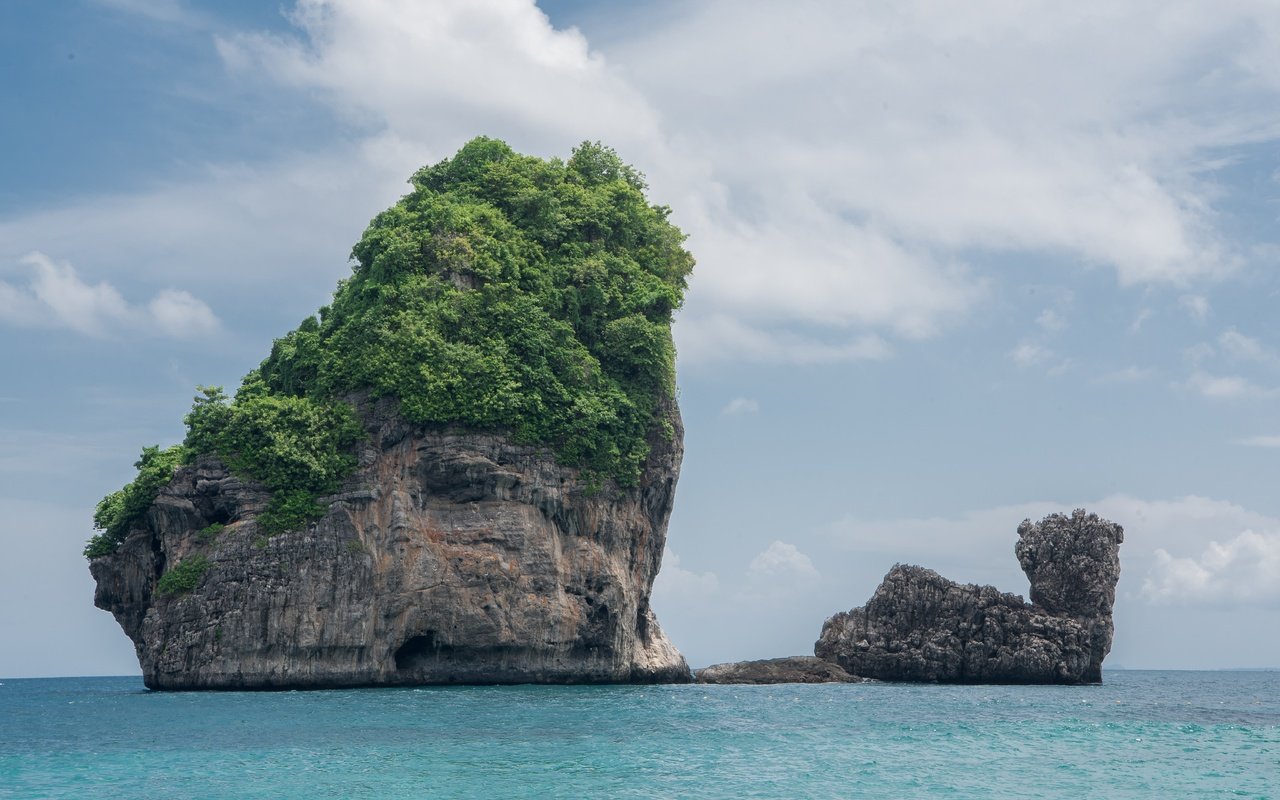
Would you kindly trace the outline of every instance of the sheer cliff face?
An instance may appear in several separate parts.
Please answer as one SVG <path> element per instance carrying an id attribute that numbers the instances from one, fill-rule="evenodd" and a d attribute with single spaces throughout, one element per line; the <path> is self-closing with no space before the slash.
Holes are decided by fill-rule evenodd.
<path id="1" fill-rule="evenodd" d="M 667 412 L 675 435 L 654 431 L 650 456 L 638 486 L 621 490 L 609 484 L 594 493 L 576 470 L 559 466 L 544 450 L 512 444 L 503 436 L 422 431 L 403 424 L 387 402 L 361 409 L 371 435 L 356 475 L 328 502 L 328 514 L 306 530 L 265 537 L 254 520 L 269 498 L 259 486 L 239 480 L 213 457 L 181 469 L 116 553 L 92 561 L 97 606 L 111 611 L 134 642 L 149 688 L 276 688 L 471 682 L 679 682 L 691 679 L 688 666 L 664 636 L 648 605 L 651 586 L 659 566 L 682 453 L 682 428 L 674 406 Z M 210 563 L 193 590 L 176 596 L 158 593 L 157 580 L 167 569 L 197 555 Z M 226 524 L 215 537 L 206 529 L 213 523 Z"/>
<path id="2" fill-rule="evenodd" d="M 865 606 L 835 615 L 826 622 L 815 646 L 816 656 L 833 661 L 855 675 L 891 680 L 973 683 L 1085 683 L 1101 681 L 1101 665 L 1111 646 L 1113 628 L 1111 612 L 1119 573 L 1118 547 L 1123 540 L 1123 528 L 1077 509 L 1071 516 L 1053 515 L 1038 523 L 1022 522 L 1015 551 L 1031 583 L 1031 605 L 1018 595 L 1002 593 L 993 587 L 957 584 L 924 567 L 895 565 Z"/>

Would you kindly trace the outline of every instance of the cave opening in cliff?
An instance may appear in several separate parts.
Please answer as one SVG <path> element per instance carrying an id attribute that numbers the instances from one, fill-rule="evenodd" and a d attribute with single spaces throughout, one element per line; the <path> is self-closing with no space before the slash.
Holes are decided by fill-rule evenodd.
<path id="1" fill-rule="evenodd" d="M 397 671 L 403 671 L 410 670 L 422 662 L 439 654 L 440 647 L 436 641 L 435 631 L 428 631 L 423 634 L 412 637 L 408 640 L 395 652 L 394 657 Z"/>

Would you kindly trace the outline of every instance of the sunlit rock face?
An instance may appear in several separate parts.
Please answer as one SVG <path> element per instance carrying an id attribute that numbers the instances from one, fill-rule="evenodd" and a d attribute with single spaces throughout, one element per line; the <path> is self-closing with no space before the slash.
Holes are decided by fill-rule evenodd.
<path id="1" fill-rule="evenodd" d="M 364 402 L 358 408 L 369 435 L 357 471 L 338 494 L 323 499 L 328 513 L 307 529 L 266 537 L 255 520 L 269 499 L 262 487 L 234 476 L 221 461 L 207 456 L 179 470 L 116 553 L 92 560 L 97 605 L 112 612 L 135 644 L 147 687 L 162 689 L 251 689 L 457 683 L 687 682 L 691 670 L 661 631 L 648 602 L 660 562 L 682 454 L 682 426 L 674 404 L 663 411 L 669 426 L 655 426 L 641 478 L 635 487 L 596 486 L 576 469 L 560 466 L 545 449 L 515 444 L 505 436 L 419 428 L 403 423 L 392 402 Z M 210 563 L 191 592 L 166 595 L 156 589 L 165 568 L 194 556 Z M 214 523 L 225 524 L 213 537 L 206 533 Z"/>
<path id="2" fill-rule="evenodd" d="M 1100 683 L 1102 662 L 1110 649 L 1113 633 L 1112 610 L 1119 573 L 1119 546 L 1123 540 L 1123 528 L 1078 509 L 1069 516 L 1054 514 L 1035 524 L 1025 520 L 1019 527 L 1015 552 L 1031 583 L 1031 604 L 1018 595 L 1003 593 L 993 587 L 958 584 L 922 567 L 899 565 L 892 568 L 866 605 L 828 618 L 814 649 L 817 657 L 835 662 L 852 674 L 886 680 L 961 683 Z"/>

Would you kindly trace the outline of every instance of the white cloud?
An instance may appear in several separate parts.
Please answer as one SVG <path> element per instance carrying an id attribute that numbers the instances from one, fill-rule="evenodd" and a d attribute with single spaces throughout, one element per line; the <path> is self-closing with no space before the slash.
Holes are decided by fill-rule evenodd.
<path id="1" fill-rule="evenodd" d="M 0 281 L 0 318 L 12 324 L 25 327 L 45 326 L 64 327 L 89 335 L 100 335 L 109 327 L 122 322 L 130 316 L 128 306 L 118 291 L 106 282 L 90 285 L 81 280 L 69 263 L 55 263 L 42 253 L 34 252 L 22 258 L 20 263 L 30 268 L 31 274 L 26 288 Z"/>
<path id="2" fill-rule="evenodd" d="M 801 552 L 795 545 L 775 540 L 768 548 L 755 556 L 749 564 L 748 574 L 751 578 L 775 584 L 779 582 L 795 582 L 803 580 L 813 580 L 819 578 L 819 573 L 808 556 Z"/>
<path id="3" fill-rule="evenodd" d="M 70 205 L 0 221 L 0 263 L 15 261 L 33 249 L 55 253 L 75 264 L 93 264 L 95 273 L 163 286 L 176 284 L 199 297 L 243 304 L 247 297 L 274 296 L 278 307 L 300 298 L 285 320 L 288 324 L 325 301 L 337 280 L 349 274 L 348 253 L 371 217 L 396 199 L 412 169 L 429 159 L 422 151 L 406 152 L 396 142 L 377 139 L 355 148 L 310 155 L 262 167 L 215 166 L 186 182 L 160 186 L 142 193 L 85 198 Z"/>
<path id="4" fill-rule="evenodd" d="M 578 30 L 556 31 L 534 3 L 527 0 L 440 0 L 428 4 L 410 0 L 299 0 L 291 16 L 302 38 L 246 33 L 217 39 L 218 48 L 227 64 L 247 75 L 265 76 L 309 92 L 320 90 L 341 113 L 375 131 L 384 130 L 404 140 L 454 146 L 479 133 L 514 134 L 519 143 L 540 152 L 562 153 L 581 140 L 601 138 L 624 152 L 659 141 L 658 117 L 642 96 L 592 49 Z"/>
<path id="5" fill-rule="evenodd" d="M 808 365 L 886 359 L 894 353 L 891 347 L 883 338 L 873 334 L 857 335 L 844 340 L 829 341 L 782 328 L 755 328 L 729 315 L 691 316 L 682 314 L 677 321 L 674 332 L 681 364 L 701 363 L 720 360 L 733 360 L 763 363 L 786 363 Z"/>
<path id="6" fill-rule="evenodd" d="M 1277 363 L 1280 359 L 1276 354 L 1267 348 L 1258 340 L 1240 333 L 1237 329 L 1232 328 L 1223 332 L 1218 338 L 1218 343 L 1221 350 L 1227 357 L 1240 361 L 1247 361 L 1270 365 Z"/>
<path id="7" fill-rule="evenodd" d="M 218 320 L 208 306 L 187 292 L 169 289 L 161 290 L 145 309 L 131 306 L 113 286 L 104 281 L 92 285 L 84 281 L 69 263 L 54 261 L 42 253 L 33 251 L 19 261 L 31 270 L 26 286 L 0 281 L 0 320 L 14 326 L 66 328 L 90 336 L 103 336 L 110 332 L 132 328 L 179 337 L 185 337 L 214 332 L 219 328 Z"/>
<path id="8" fill-rule="evenodd" d="M 1100 383 L 1135 383 L 1147 380 L 1155 376 L 1156 372 L 1153 368 L 1136 367 L 1131 365 L 1122 369 L 1112 371 L 1104 374 L 1097 379 Z"/>
<path id="9" fill-rule="evenodd" d="M 826 206 L 897 239 L 947 249 L 970 247 L 1068 252 L 1087 262 L 1110 265 L 1123 283 L 1169 282 L 1178 285 L 1229 273 L 1233 260 L 1212 226 L 1208 201 L 1213 191 L 1197 179 L 1191 162 L 1198 151 L 1274 133 L 1274 121 L 1261 112 L 1231 106 L 1242 95 L 1272 98 L 1275 89 L 1252 78 L 1270 65 L 1241 66 L 1240 52 L 1263 52 L 1263 42 L 1245 31 L 1276 10 L 1260 3 L 1237 6 L 1226 16 L 1189 3 L 1112 6 L 1103 14 L 1047 3 L 967 3 L 963 13 L 940 12 L 935 3 L 805 3 L 802 12 L 762 1 L 721 0 L 692 5 L 665 28 L 609 49 L 670 119 L 679 119 L 684 140 L 720 149 L 712 169 L 739 201 L 767 214 L 773 199 L 801 186 Z M 701 90 L 715 85 L 714 100 Z"/>
<path id="10" fill-rule="evenodd" d="M 1150 602 L 1196 604 L 1207 602 L 1230 605 L 1266 605 L 1280 603 L 1280 533 L 1262 533 L 1246 530 L 1224 543 L 1214 540 L 1209 542 L 1199 557 L 1175 557 L 1162 547 L 1155 551 L 1155 564 L 1143 583 L 1142 593 Z"/>
<path id="11" fill-rule="evenodd" d="M 699 317 L 709 310 L 712 314 L 729 315 L 750 325 L 788 324 L 819 325 L 838 330 L 853 327 L 885 329 L 905 338 L 929 337 L 948 321 L 958 319 L 983 297 L 984 287 L 959 264 L 943 263 L 924 250 L 906 245 L 872 226 L 855 225 L 796 188 L 790 197 L 773 198 L 764 220 L 748 219 L 732 207 L 733 198 L 703 198 L 690 198 L 689 209 L 677 218 L 688 221 L 689 245 L 699 260 L 695 288 L 701 296 L 685 313 Z"/>
<path id="12" fill-rule="evenodd" d="M 162 290 L 150 303 L 148 307 L 152 318 L 159 329 L 168 335 L 180 338 L 187 338 L 216 332 L 220 326 L 218 319 L 207 305 L 187 292 L 176 290 Z"/>
<path id="13" fill-rule="evenodd" d="M 688 319 L 707 328 L 723 316 L 768 338 L 796 334 L 796 324 L 884 330 L 900 336 L 929 336 L 982 300 L 982 284 L 956 257 L 968 249 L 1069 252 L 1090 263 L 1110 264 L 1123 283 L 1194 281 L 1229 273 L 1233 260 L 1212 228 L 1206 191 L 1186 164 L 1196 151 L 1258 136 L 1256 120 L 1222 116 L 1231 107 L 1221 91 L 1192 93 L 1188 109 L 1176 105 L 1170 90 L 1185 83 L 1185 55 L 1239 34 L 1237 23 L 1267 13 L 1249 6 L 1229 20 L 1186 7 L 1151 20 L 1151 11 L 1119 10 L 1097 17 L 1041 4 L 1011 12 L 1005 4 L 980 4 L 961 15 L 940 14 L 921 5 L 811 3 L 802 15 L 761 2 L 708 2 L 675 10 L 661 26 L 634 27 L 595 51 L 577 30 L 556 31 L 532 3 L 303 0 L 294 16 L 303 36 L 233 35 L 218 43 L 227 63 L 308 91 L 319 90 L 342 113 L 383 136 L 436 148 L 494 129 L 522 149 L 559 154 L 580 138 L 604 138 L 648 171 L 657 200 L 672 204 L 700 262 Z M 804 358 L 805 349 L 778 342 L 771 359 Z M 1232 60 L 1205 67 L 1238 74 L 1246 68 Z M 766 43 L 770 56 L 766 72 L 758 53 Z M 1080 51 L 1095 54 L 1088 65 L 1077 64 Z M 847 358 L 827 351 L 814 361 Z"/>
<path id="14" fill-rule="evenodd" d="M 759 410 L 759 405 L 757 401 L 749 398 L 738 397 L 731 400 L 722 410 L 722 415 L 732 416 L 757 413 Z"/>
<path id="15" fill-rule="evenodd" d="M 1277 136 L 1270 109 L 1280 91 L 1280 75 L 1263 38 L 1248 33 L 1274 23 L 1280 11 L 1266 2 L 1244 2 L 1224 11 L 1189 2 L 1123 5 L 1086 13 L 1061 4 L 978 2 L 952 14 L 923 1 L 896 4 L 805 2 L 801 13 L 760 0 L 715 0 L 672 7 L 648 24 L 618 27 L 612 38 L 590 43 L 576 30 L 556 30 L 531 0 L 300 0 L 292 15 L 298 35 L 231 34 L 216 41 L 226 64 L 246 81 L 270 81 L 326 102 L 367 138 L 350 150 L 305 156 L 267 168 L 215 167 L 205 179 L 128 198 L 105 198 L 0 224 L 0 260 L 15 247 L 57 249 L 77 263 L 102 253 L 118 271 L 148 276 L 177 270 L 211 284 L 233 276 L 245 285 L 276 286 L 320 263 L 335 278 L 364 220 L 393 200 L 406 175 L 480 132 L 500 136 L 522 151 L 562 156 L 581 139 L 603 139 L 648 173 L 656 201 L 670 204 L 700 262 L 681 324 L 683 357 L 821 363 L 883 357 L 890 349 L 882 337 L 929 337 L 973 311 L 986 297 L 987 276 L 966 263 L 981 251 L 1066 255 L 1061 261 L 1109 267 L 1123 284 L 1165 283 L 1185 288 L 1192 313 L 1209 313 L 1196 285 L 1229 274 L 1240 259 L 1214 225 L 1219 188 L 1203 170 L 1204 154 Z M 189 10 L 177 1 L 101 0 L 117 8 L 174 20 Z"/>
<path id="16" fill-rule="evenodd" d="M 1260 435 L 1236 440 L 1236 444 L 1255 447 L 1274 448 L 1280 447 L 1280 435 Z"/>
<path id="17" fill-rule="evenodd" d="M 675 604 L 685 601 L 705 599 L 718 593 L 720 586 L 717 574 L 709 571 L 700 573 L 683 568 L 679 556 L 669 549 L 665 549 L 662 566 L 654 582 L 653 592 Z"/>
<path id="18" fill-rule="evenodd" d="M 1274 390 L 1264 388 L 1241 376 L 1222 376 L 1196 371 L 1187 381 L 1187 387 L 1207 398 L 1218 400 L 1231 400 L 1255 397 L 1262 397 L 1274 394 Z"/>
<path id="19" fill-rule="evenodd" d="M 1141 308 L 1134 320 L 1131 324 L 1129 329 L 1131 333 L 1135 333 L 1139 332 L 1148 319 L 1152 317 L 1154 313 L 1150 308 Z"/>
<path id="20" fill-rule="evenodd" d="M 1057 310 L 1051 308 L 1043 310 L 1037 318 L 1036 322 L 1041 328 L 1048 332 L 1057 332 L 1063 330 L 1066 325 L 1066 321 L 1063 315 Z"/>
<path id="21" fill-rule="evenodd" d="M 1184 295 L 1179 298 L 1179 305 L 1196 323 L 1203 323 L 1207 318 L 1211 310 L 1209 302 L 1203 295 L 1192 295 Z"/>
<path id="22" fill-rule="evenodd" d="M 1185 359 L 1194 366 L 1198 366 L 1216 355 L 1216 351 L 1213 346 L 1206 342 L 1201 342 L 1186 349 L 1184 352 Z"/>
<path id="23" fill-rule="evenodd" d="M 1052 351 L 1039 345 L 1028 342 L 1022 342 L 1010 352 L 1009 356 L 1019 368 L 1025 368 L 1042 364 L 1053 356 Z"/>

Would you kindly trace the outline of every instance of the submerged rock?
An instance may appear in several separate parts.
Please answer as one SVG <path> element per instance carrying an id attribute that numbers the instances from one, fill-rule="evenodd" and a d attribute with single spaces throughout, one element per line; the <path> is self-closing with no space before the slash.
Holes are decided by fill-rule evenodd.
<path id="1" fill-rule="evenodd" d="M 1077 509 L 1070 517 L 1056 513 L 1035 524 L 1025 520 L 1019 527 L 1015 552 L 1031 583 L 1031 605 L 1018 595 L 1003 593 L 991 586 L 961 585 L 919 566 L 894 565 L 865 607 L 834 615 L 824 625 L 814 653 L 820 658 L 835 662 L 851 673 L 884 680 L 965 683 L 1100 683 L 1102 661 L 1110 650 L 1113 628 L 1111 613 L 1119 574 L 1118 548 L 1123 540 L 1122 527 Z"/>
<path id="2" fill-rule="evenodd" d="M 323 499 L 328 513 L 303 530 L 267 537 L 256 520 L 269 498 L 263 487 L 237 477 L 216 457 L 204 456 L 179 471 L 116 551 L 91 561 L 98 607 L 111 611 L 135 644 L 147 687 L 162 689 L 251 689 L 447 683 L 688 682 L 692 675 L 683 658 L 662 632 L 649 606 L 650 587 L 659 567 L 682 454 L 682 428 L 674 404 L 665 410 L 669 433 L 655 426 L 639 485 L 623 490 L 608 482 L 598 490 L 576 469 L 560 466 L 547 450 L 513 443 L 499 435 L 428 430 L 403 423 L 392 400 L 363 404 L 359 412 L 371 439 L 341 493 Z M 199 557 L 208 562 L 190 591 L 165 594 L 156 587 L 168 567 Z"/>
<path id="3" fill-rule="evenodd" d="M 696 671 L 696 682 L 710 684 L 768 684 L 791 683 L 827 683 L 831 682 L 850 683 L 863 682 L 867 679 L 851 675 L 837 664 L 810 656 L 789 657 L 717 664 Z"/>

